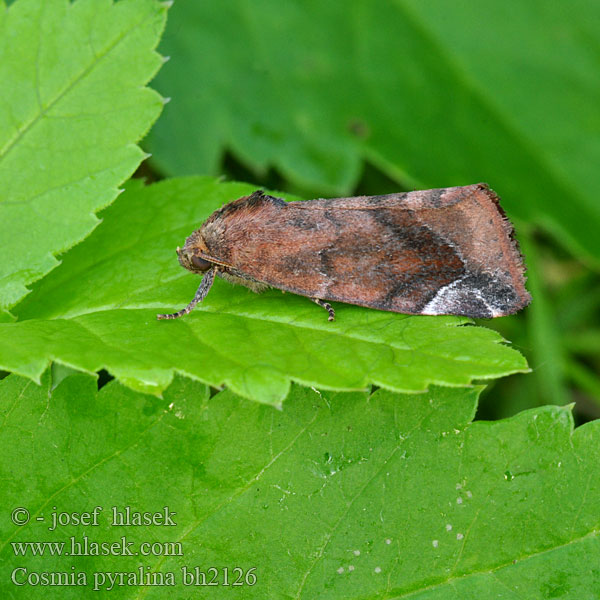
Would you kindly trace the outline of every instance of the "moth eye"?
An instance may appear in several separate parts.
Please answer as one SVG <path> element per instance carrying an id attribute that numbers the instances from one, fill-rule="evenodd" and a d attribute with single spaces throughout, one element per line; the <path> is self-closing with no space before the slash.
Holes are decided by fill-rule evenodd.
<path id="1" fill-rule="evenodd" d="M 191 262 L 192 264 L 197 270 L 202 271 L 207 271 L 212 265 L 210 262 L 200 257 L 194 255 L 194 256 L 191 257 Z"/>

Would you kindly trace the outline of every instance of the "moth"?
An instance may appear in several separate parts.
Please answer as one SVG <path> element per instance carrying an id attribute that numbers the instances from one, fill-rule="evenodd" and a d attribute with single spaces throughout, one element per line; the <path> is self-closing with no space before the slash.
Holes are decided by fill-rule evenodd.
<path id="1" fill-rule="evenodd" d="M 204 275 L 199 287 L 189 306 L 173 314 L 158 314 L 157 319 L 175 319 L 188 313 L 206 297 L 216 276 L 259 292 L 270 287 L 308 297 L 328 311 L 330 321 L 336 316 L 329 300 L 389 311 L 417 315 L 458 315 L 488 318 L 514 314 L 532 300 L 525 287 L 524 264 L 511 225 L 500 206 L 499 197 L 484 183 L 472 185 L 393 194 L 288 202 L 258 191 L 229 203 L 216 211 L 186 239 L 184 249 L 176 248 L 180 264 L 192 272 Z"/>

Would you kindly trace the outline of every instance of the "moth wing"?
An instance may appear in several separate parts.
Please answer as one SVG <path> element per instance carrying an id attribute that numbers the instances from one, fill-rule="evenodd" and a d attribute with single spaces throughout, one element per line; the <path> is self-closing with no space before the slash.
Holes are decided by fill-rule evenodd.
<path id="1" fill-rule="evenodd" d="M 479 317 L 487 317 L 514 312 L 529 302 L 529 296 L 524 287 L 523 268 L 519 252 L 512 238 L 512 228 L 499 208 L 497 197 L 486 185 L 479 185 L 377 196 L 286 203 L 276 199 L 255 203 L 247 211 L 239 210 L 231 213 L 234 219 L 225 219 L 223 236 L 220 245 L 224 261 L 241 274 L 274 287 L 301 295 L 411 314 L 460 314 Z"/>

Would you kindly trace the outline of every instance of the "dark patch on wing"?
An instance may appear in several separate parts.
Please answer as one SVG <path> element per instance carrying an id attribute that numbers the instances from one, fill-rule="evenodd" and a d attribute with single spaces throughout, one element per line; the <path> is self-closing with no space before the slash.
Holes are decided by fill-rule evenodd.
<path id="1" fill-rule="evenodd" d="M 293 254 L 282 256 L 280 260 L 281 267 L 287 272 L 294 274 L 301 273 L 306 269 L 306 257 L 302 254 Z"/>
<path id="2" fill-rule="evenodd" d="M 397 194 L 380 195 L 370 196 L 366 198 L 366 205 L 372 207 L 376 207 L 390 202 L 390 200 L 402 200 L 406 197 L 407 193 L 395 193 Z"/>
<path id="3" fill-rule="evenodd" d="M 368 197 L 366 199 L 367 206 L 374 207 L 383 206 L 383 209 L 391 200 L 396 206 L 399 200 L 403 201 L 409 193 L 395 193 L 397 194 L 379 195 Z M 448 189 L 446 188 L 427 190 L 427 202 L 430 203 L 433 208 L 438 208 L 442 206 L 442 197 Z"/>
<path id="4" fill-rule="evenodd" d="M 346 218 L 343 214 L 339 214 L 339 212 L 335 209 L 331 210 L 327 208 L 324 212 L 324 215 L 327 220 L 335 226 L 336 232 L 338 232 L 347 227 L 347 223 Z"/>
<path id="5" fill-rule="evenodd" d="M 315 211 L 307 210 L 302 206 L 303 210 L 298 210 L 298 203 L 289 204 L 285 203 L 287 209 L 285 213 L 285 224 L 301 230 L 310 232 L 319 230 L 326 226 L 325 221 L 331 224 L 335 227 L 336 232 L 338 232 L 347 226 L 347 220 L 345 216 L 337 209 L 328 209 Z"/>
<path id="6" fill-rule="evenodd" d="M 464 294 L 458 300 L 453 303 L 450 313 L 454 315 L 462 315 L 474 318 L 489 318 L 493 317 L 493 314 L 486 302 L 473 294 Z"/>
<path id="7" fill-rule="evenodd" d="M 332 257 L 329 255 L 333 253 L 335 255 L 336 250 L 334 245 L 330 245 L 330 246 L 319 251 L 319 255 L 321 268 L 322 273 L 330 274 L 334 272 L 333 265 Z"/>
<path id="8" fill-rule="evenodd" d="M 397 256 L 406 256 L 409 261 L 419 263 L 414 267 L 401 271 L 389 269 L 387 292 L 381 300 L 381 307 L 390 309 L 398 299 L 412 298 L 416 306 L 421 309 L 434 298 L 440 289 L 465 275 L 465 265 L 452 246 L 428 227 L 418 222 L 414 217 L 412 211 L 404 211 L 401 221 L 397 212 L 383 210 L 375 212 L 375 217 L 381 226 L 391 230 L 397 241 Z"/>
<path id="9" fill-rule="evenodd" d="M 286 217 L 285 224 L 304 231 L 313 231 L 318 228 L 318 222 L 314 218 L 310 211 L 290 211 L 290 215 Z"/>
<path id="10" fill-rule="evenodd" d="M 522 307 L 523 303 L 519 298 L 512 286 L 491 273 L 483 272 L 469 272 L 451 288 L 451 293 L 436 300 L 435 307 L 436 314 L 453 314 L 481 318 L 490 318 L 502 314 L 508 314 Z"/>
<path id="11" fill-rule="evenodd" d="M 478 289 L 488 305 L 502 312 L 508 312 L 514 309 L 515 306 L 520 304 L 520 300 L 513 287 L 499 280 L 490 273 L 482 272 L 477 273 L 470 273 L 463 281 L 463 285 L 472 289 Z"/>
<path id="12" fill-rule="evenodd" d="M 431 204 L 435 208 L 439 208 L 442 204 L 442 197 L 446 191 L 446 188 L 441 188 L 439 189 L 435 189 L 429 190 L 427 198 Z"/>

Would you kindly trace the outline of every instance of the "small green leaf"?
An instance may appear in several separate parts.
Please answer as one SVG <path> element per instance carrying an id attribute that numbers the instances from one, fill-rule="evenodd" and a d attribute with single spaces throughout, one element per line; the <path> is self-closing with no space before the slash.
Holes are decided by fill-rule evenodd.
<path id="1" fill-rule="evenodd" d="M 93 373 L 103 367 L 132 388 L 160 394 L 178 371 L 214 386 L 225 384 L 244 397 L 268 403 L 280 403 L 287 395 L 291 380 L 328 389 L 366 389 L 371 383 L 397 391 L 423 392 L 430 384 L 467 385 L 474 379 L 498 377 L 528 370 L 522 355 L 501 343 L 503 338 L 489 329 L 459 326 L 471 321 L 457 317 L 412 317 L 341 304 L 336 305 L 337 320 L 330 324 L 324 310 L 302 297 L 273 290 L 257 295 L 247 289 L 218 280 L 206 299 L 190 315 L 176 321 L 156 321 L 156 314 L 186 306 L 196 290 L 200 279 L 180 267 L 174 250 L 212 212 L 226 202 L 251 192 L 254 188 L 240 184 L 221 184 L 210 178 L 173 179 L 145 188 L 136 183 L 102 214 L 103 224 L 85 241 L 66 255 L 63 264 L 35 287 L 35 291 L 13 311 L 21 320 L 15 323 L 0 323 L 0 368 L 38 379 L 51 360 Z"/>
<path id="2" fill-rule="evenodd" d="M 226 10 L 220 2 L 176 2 L 161 49 L 173 58 L 157 79 L 157 88 L 173 99 L 151 136 L 149 144 L 156 164 L 168 174 L 215 173 L 226 149 L 260 174 L 272 167 L 294 182 L 330 195 L 350 192 L 361 172 L 361 161 L 367 160 L 407 187 L 440 187 L 486 181 L 502 196 L 504 208 L 513 216 L 547 228 L 574 251 L 600 262 L 600 207 L 596 191 L 600 185 L 600 92 L 596 48 L 600 18 L 600 4 L 596 0 L 503 2 L 496 0 L 457 3 L 444 0 L 349 0 L 340 2 L 258 0 L 232 3 Z"/>
<path id="3" fill-rule="evenodd" d="M 224 568 L 256 569 L 256 585 L 211 587 L 211 597 L 336 599 L 393 598 L 443 599 L 452 598 L 593 598 L 600 586 L 598 530 L 600 526 L 600 434 L 597 421 L 574 430 L 569 408 L 542 407 L 496 423 L 472 422 L 479 390 L 436 388 L 422 395 L 323 393 L 295 387 L 283 411 L 242 400 L 228 391 L 209 397 L 205 386 L 178 377 L 161 400 L 133 392 L 112 381 L 98 393 L 94 379 L 84 375 L 67 376 L 50 395 L 50 378 L 46 374 L 42 388 L 14 375 L 0 382 L 0 446 L 0 500 L 6 514 L 0 521 L 0 590 L 5 598 L 83 598 L 91 593 L 94 572 L 173 573 L 175 587 L 115 586 L 111 593 L 121 598 L 191 598 L 207 589 L 182 585 L 182 570 L 217 568 L 222 583 Z M 16 544 L 27 541 L 64 543 L 69 551 L 71 535 L 76 542 L 119 542 L 123 535 L 134 552 L 145 542 L 181 544 L 179 555 L 141 556 L 15 556 Z M 87 587 L 16 587 L 9 580 L 16 566 L 33 571 L 72 571 L 87 574 Z M 112 526 L 112 508 L 155 513 L 170 510 L 175 526 Z M 50 532 L 53 512 L 89 512 L 101 506 L 96 526 L 63 525 Z M 9 521 L 9 512 L 19 506 L 29 510 L 30 521 L 19 528 Z M 108 597 L 106 578 L 101 588 Z"/>
<path id="4" fill-rule="evenodd" d="M 71 3 L 64 0 L 19 0 L 8 8 L 0 6 L 0 238 L 3 244 L 0 259 L 0 310 L 9 308 L 28 293 L 27 286 L 60 264 L 55 256 L 85 238 L 99 222 L 94 213 L 111 202 L 118 193 L 117 186 L 129 177 L 145 156 L 135 144 L 148 130 L 161 111 L 162 101 L 157 93 L 144 87 L 161 65 L 163 59 L 154 51 L 164 26 L 166 6 L 154 0 L 126 0 L 114 4 L 108 0 L 81 0 Z"/>

